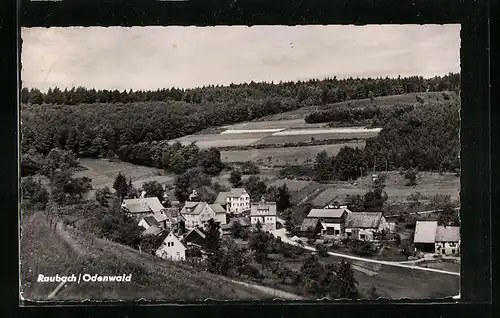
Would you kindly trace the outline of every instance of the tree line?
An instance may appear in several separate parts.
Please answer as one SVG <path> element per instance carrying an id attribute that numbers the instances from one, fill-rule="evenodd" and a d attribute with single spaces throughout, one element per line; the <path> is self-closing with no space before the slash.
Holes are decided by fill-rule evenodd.
<path id="1" fill-rule="evenodd" d="M 328 78 L 322 80 L 314 79 L 306 81 L 270 83 L 264 82 L 253 82 L 241 84 L 232 84 L 228 86 L 213 85 L 190 89 L 184 89 L 174 88 L 143 91 L 144 90 L 97 90 L 93 88 L 77 87 L 61 89 L 57 87 L 50 88 L 44 93 L 35 88 L 23 88 L 21 92 L 21 101 L 25 104 L 44 104 L 71 105 L 101 103 L 124 103 L 158 101 L 181 101 L 194 104 L 211 103 L 223 103 L 239 101 L 246 99 L 260 99 L 266 96 L 288 98 L 309 104 L 323 104 L 339 102 L 347 100 L 369 98 L 399 94 L 412 93 L 427 91 L 457 90 L 460 85 L 460 73 L 450 73 L 447 75 L 424 79 L 418 76 L 390 78 L 350 78 L 346 79 Z"/>
<path id="2" fill-rule="evenodd" d="M 354 180 L 370 171 L 404 170 L 413 171 L 448 171 L 457 172 L 460 168 L 459 153 L 460 149 L 459 138 L 460 120 L 459 115 L 460 107 L 458 101 L 448 101 L 441 103 L 433 103 L 416 107 L 405 107 L 391 110 L 390 113 L 380 118 L 378 124 L 382 124 L 382 129 L 378 137 L 367 139 L 364 148 L 342 147 L 336 155 L 329 156 L 325 151 L 319 153 L 315 159 L 313 170 L 313 177 L 316 181 L 323 182 L 334 180 Z M 408 171 L 408 178 L 411 186 L 412 177 Z M 287 173 L 294 172 L 291 168 Z"/>

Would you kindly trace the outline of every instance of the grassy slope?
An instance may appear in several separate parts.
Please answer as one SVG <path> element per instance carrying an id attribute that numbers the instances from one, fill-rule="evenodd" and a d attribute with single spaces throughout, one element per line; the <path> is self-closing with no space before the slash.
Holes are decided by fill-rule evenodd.
<path id="1" fill-rule="evenodd" d="M 315 111 L 326 110 L 332 108 L 349 106 L 350 107 L 383 106 L 400 103 L 413 103 L 417 102 L 416 97 L 417 95 L 423 97 L 424 101 L 433 100 L 442 101 L 443 97 L 441 92 L 428 92 L 426 93 L 416 93 L 397 95 L 378 97 L 372 101 L 369 99 L 361 99 L 335 103 L 322 106 L 308 106 L 300 108 L 296 110 L 268 116 L 258 119 L 259 121 L 278 120 L 291 120 L 303 118 Z M 457 95 L 453 92 L 447 92 L 450 97 Z"/>
<path id="2" fill-rule="evenodd" d="M 88 299 L 103 300 L 108 299 L 121 300 L 144 299 L 173 301 L 180 300 L 202 300 L 207 298 L 218 299 L 267 299 L 269 295 L 229 282 L 222 277 L 198 271 L 186 265 L 161 260 L 154 256 L 142 253 L 122 245 L 76 233 L 73 229 L 51 229 L 48 219 L 40 212 L 24 218 L 22 222 L 21 257 L 22 287 L 24 300 L 45 300 L 48 294 L 56 287 L 58 283 L 36 283 L 37 274 L 56 275 L 85 273 L 107 275 L 120 275 L 124 273 L 132 273 L 132 283 L 70 283 L 56 296 L 56 300 L 79 300 Z"/>

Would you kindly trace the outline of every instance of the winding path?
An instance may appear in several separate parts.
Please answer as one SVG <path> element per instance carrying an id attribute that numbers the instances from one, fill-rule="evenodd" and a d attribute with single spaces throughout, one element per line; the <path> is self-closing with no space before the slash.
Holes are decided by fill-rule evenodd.
<path id="1" fill-rule="evenodd" d="M 460 273 L 442 270 L 417 266 L 413 265 L 408 265 L 403 263 L 387 261 L 376 260 L 372 259 L 359 257 L 346 254 L 332 252 L 328 252 L 329 255 L 363 262 L 379 264 L 389 266 L 419 270 L 449 275 L 460 276 Z M 286 235 L 286 229 L 282 228 L 271 232 L 272 235 L 276 237 L 280 237 L 283 242 L 293 245 L 301 247 L 306 250 L 314 252 L 317 250 L 312 247 L 308 246 L 304 246 L 290 239 Z"/>

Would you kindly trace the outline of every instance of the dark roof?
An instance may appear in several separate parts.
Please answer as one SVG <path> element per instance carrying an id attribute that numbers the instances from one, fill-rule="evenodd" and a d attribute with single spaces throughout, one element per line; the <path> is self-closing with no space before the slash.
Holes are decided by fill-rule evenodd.
<path id="1" fill-rule="evenodd" d="M 158 221 L 156 220 L 154 216 L 148 216 L 144 217 L 144 220 L 149 226 L 158 225 Z"/>
<path id="2" fill-rule="evenodd" d="M 307 216 L 309 218 L 341 218 L 344 213 L 344 212 L 348 214 L 347 209 L 340 209 L 331 208 L 327 209 L 311 209 L 311 210 Z"/>
<path id="3" fill-rule="evenodd" d="M 354 212 L 347 214 L 345 227 L 349 228 L 378 228 L 380 224 L 382 217 L 382 212 Z"/>
<path id="4" fill-rule="evenodd" d="M 151 226 L 142 233 L 141 236 L 150 235 L 160 235 L 163 231 L 163 229 L 155 225 L 154 225 L 152 226 Z"/>
<path id="5" fill-rule="evenodd" d="M 302 223 L 301 228 L 300 226 L 300 231 L 306 232 L 307 231 L 311 231 L 315 230 L 319 222 L 319 224 L 321 224 L 319 220 L 320 219 L 312 218 L 305 218 Z"/>
<path id="6" fill-rule="evenodd" d="M 230 229 L 236 224 L 234 223 L 238 223 L 243 227 L 247 227 L 251 225 L 250 219 L 247 217 L 235 217 L 237 218 L 233 218 L 226 224 L 221 225 L 221 228 L 224 230 Z"/>

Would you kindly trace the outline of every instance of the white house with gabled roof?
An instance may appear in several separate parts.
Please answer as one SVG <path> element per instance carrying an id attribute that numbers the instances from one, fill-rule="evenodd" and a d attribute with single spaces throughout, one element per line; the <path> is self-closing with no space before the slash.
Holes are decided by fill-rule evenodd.
<path id="1" fill-rule="evenodd" d="M 185 221 L 185 225 L 186 229 L 190 230 L 194 228 L 199 227 L 204 228 L 208 223 L 211 218 L 220 225 L 226 224 L 226 211 L 218 204 L 209 204 L 206 202 L 200 202 L 186 201 L 184 206 L 180 212 Z"/>
<path id="2" fill-rule="evenodd" d="M 170 232 L 164 240 L 161 246 L 157 249 L 155 254 L 159 257 L 168 260 L 181 261 L 186 259 L 186 246 L 182 243 L 180 238 L 176 236 L 173 232 Z"/>
<path id="3" fill-rule="evenodd" d="M 241 214 L 242 212 L 250 210 L 250 196 L 244 188 L 233 188 L 227 192 L 220 192 L 216 198 L 215 203 L 219 204 L 226 207 L 226 212 L 237 214 Z"/>
<path id="4" fill-rule="evenodd" d="M 276 202 L 266 202 L 263 197 L 259 203 L 252 203 L 251 207 L 250 218 L 250 223 L 254 226 L 259 222 L 262 226 L 262 230 L 267 232 L 276 230 L 277 212 Z"/>

